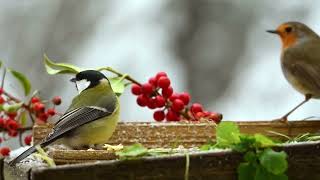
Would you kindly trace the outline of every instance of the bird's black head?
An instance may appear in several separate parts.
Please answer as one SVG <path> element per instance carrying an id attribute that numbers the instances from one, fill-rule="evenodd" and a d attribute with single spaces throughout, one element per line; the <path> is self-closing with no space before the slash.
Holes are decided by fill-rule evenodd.
<path id="1" fill-rule="evenodd" d="M 91 70 L 84 70 L 86 71 L 82 71 L 77 74 L 76 75 L 76 76 L 69 81 L 74 82 L 85 80 L 86 80 L 90 82 L 90 84 L 86 89 L 92 88 L 93 87 L 99 84 L 101 79 L 106 79 L 108 80 L 106 76 L 100 72 L 99 71 Z"/>

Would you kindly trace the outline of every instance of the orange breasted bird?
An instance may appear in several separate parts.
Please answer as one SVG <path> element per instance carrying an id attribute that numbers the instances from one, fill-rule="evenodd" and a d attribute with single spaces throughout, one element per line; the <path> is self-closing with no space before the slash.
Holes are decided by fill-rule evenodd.
<path id="1" fill-rule="evenodd" d="M 305 96 L 305 99 L 282 117 L 279 119 L 283 122 L 287 122 L 288 116 L 298 108 L 308 101 L 312 98 L 319 99 L 320 97 L 320 37 L 316 33 L 303 23 L 297 22 L 287 22 L 282 24 L 275 30 L 267 30 L 267 32 L 277 34 L 280 38 L 282 42 L 281 61 L 281 66 L 284 76 L 293 87 L 295 89 L 299 92 Z"/>

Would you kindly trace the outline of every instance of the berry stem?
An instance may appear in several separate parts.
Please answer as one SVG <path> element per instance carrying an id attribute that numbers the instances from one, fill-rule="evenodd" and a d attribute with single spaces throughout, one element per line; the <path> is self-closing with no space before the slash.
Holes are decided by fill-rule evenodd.
<path id="1" fill-rule="evenodd" d="M 140 85 L 142 84 L 140 83 L 127 74 L 123 74 L 117 71 L 110 67 L 105 67 L 98 69 L 98 71 L 105 70 L 113 73 L 119 76 L 123 77 L 129 81 L 132 81 L 130 82 Z"/>

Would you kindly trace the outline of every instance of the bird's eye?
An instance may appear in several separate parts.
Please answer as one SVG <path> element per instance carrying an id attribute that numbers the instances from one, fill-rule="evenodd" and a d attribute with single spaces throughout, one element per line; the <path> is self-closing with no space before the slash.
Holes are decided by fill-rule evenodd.
<path id="1" fill-rule="evenodd" d="M 292 31 L 292 27 L 286 27 L 285 30 L 288 34 L 289 33 Z"/>

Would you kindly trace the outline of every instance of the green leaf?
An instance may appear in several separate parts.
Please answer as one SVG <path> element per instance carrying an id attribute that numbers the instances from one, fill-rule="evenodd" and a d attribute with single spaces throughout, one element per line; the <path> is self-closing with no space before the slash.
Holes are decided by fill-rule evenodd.
<path id="1" fill-rule="evenodd" d="M 268 171 L 276 175 L 284 173 L 287 169 L 288 168 L 287 159 L 286 161 L 287 156 L 285 152 L 284 151 L 278 152 L 275 151 L 269 148 L 267 149 L 265 149 L 259 158 L 261 165 Z"/>
<path id="2" fill-rule="evenodd" d="M 239 139 L 240 137 L 240 143 L 238 143 L 232 146 L 233 150 L 240 152 L 245 152 L 250 149 L 253 148 L 254 145 L 256 141 L 254 137 L 255 136 L 250 135 L 240 134 Z"/>
<path id="3" fill-rule="evenodd" d="M 6 112 L 15 112 L 23 105 L 22 101 L 21 103 L 10 104 L 6 104 L 3 106 L 3 110 Z"/>
<path id="4" fill-rule="evenodd" d="M 240 142 L 240 132 L 238 127 L 236 123 L 232 122 L 222 122 L 217 126 L 216 131 L 217 143 L 219 147 L 230 147 L 230 145 L 236 144 Z"/>
<path id="5" fill-rule="evenodd" d="M 265 169 L 263 167 L 259 166 L 257 169 L 256 174 L 254 178 L 254 180 L 288 180 L 288 177 L 284 174 L 282 174 L 276 175 L 269 172 Z"/>
<path id="6" fill-rule="evenodd" d="M 19 72 L 8 68 L 8 70 L 20 83 L 24 89 L 24 92 L 26 96 L 30 93 L 31 88 L 31 84 L 29 80 L 21 73 Z"/>
<path id="7" fill-rule="evenodd" d="M 274 146 L 275 144 L 272 140 L 265 136 L 261 134 L 255 134 L 254 137 L 256 142 L 255 143 L 256 147 L 267 147 Z"/>
<path id="8" fill-rule="evenodd" d="M 257 162 L 257 158 L 258 160 L 256 153 L 252 151 L 248 151 L 244 156 L 244 160 L 253 164 L 256 164 Z"/>
<path id="9" fill-rule="evenodd" d="M 246 162 L 244 163 L 240 163 L 240 165 L 239 165 L 237 170 L 238 174 L 238 180 L 253 180 L 255 176 L 256 168 L 251 164 Z"/>
<path id="10" fill-rule="evenodd" d="M 120 157 L 120 159 L 129 158 L 133 158 L 145 155 L 148 151 L 144 146 L 138 143 L 136 144 L 132 144 L 134 145 L 124 147 L 124 149 L 122 151 L 116 152 L 116 155 Z"/>
<path id="11" fill-rule="evenodd" d="M 123 77 L 113 77 L 115 78 L 110 78 L 109 80 L 112 88 L 115 93 L 119 96 L 124 92 L 125 86 L 125 82 Z"/>
<path id="12" fill-rule="evenodd" d="M 20 117 L 20 122 L 23 128 L 24 127 L 25 127 L 27 123 L 27 113 L 28 112 L 25 111 L 21 112 Z"/>
<path id="13" fill-rule="evenodd" d="M 82 71 L 82 69 L 76 66 L 70 64 L 64 63 L 56 63 L 52 61 L 45 55 L 44 56 L 44 62 L 47 73 L 51 75 L 60 74 L 76 74 Z"/>

